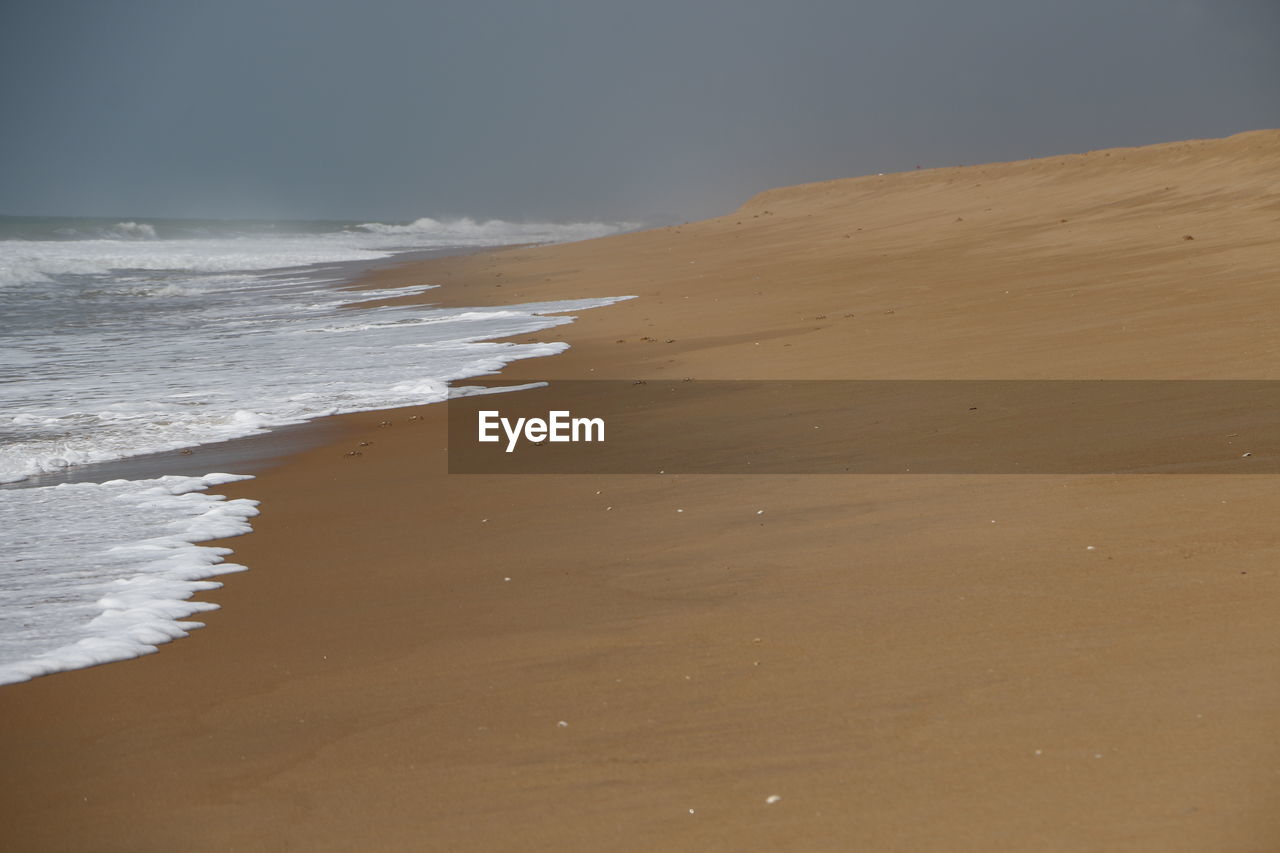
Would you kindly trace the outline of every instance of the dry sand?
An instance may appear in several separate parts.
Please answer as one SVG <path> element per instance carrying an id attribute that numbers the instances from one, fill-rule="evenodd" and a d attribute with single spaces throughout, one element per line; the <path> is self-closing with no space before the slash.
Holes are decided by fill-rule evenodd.
<path id="1" fill-rule="evenodd" d="M 1268 851 L 1280 849 L 1280 642 L 1276 480 L 1268 476 L 446 476 L 443 407 L 341 418 L 342 437 L 228 491 L 264 501 L 253 535 L 228 542 L 253 571 L 229 578 L 207 628 L 146 658 L 0 688 L 0 846 L 10 850 L 1085 851 Z M 1263 131 L 1225 139 L 840 181 L 770 191 L 721 219 L 571 245 L 508 250 L 383 270 L 370 283 L 442 283 L 436 301 L 475 306 L 575 296 L 640 295 L 541 336 L 573 343 L 569 354 L 510 367 L 514 378 L 1280 378 L 1280 132 Z M 1241 437 L 1260 458 L 1280 454 L 1274 431 Z"/>

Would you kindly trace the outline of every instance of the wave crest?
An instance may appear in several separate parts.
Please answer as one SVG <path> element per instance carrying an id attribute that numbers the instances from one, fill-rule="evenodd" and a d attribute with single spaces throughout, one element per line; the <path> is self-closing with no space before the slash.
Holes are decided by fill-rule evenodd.
<path id="1" fill-rule="evenodd" d="M 153 225 L 129 221 L 117 222 L 104 236 L 109 238 L 126 239 L 147 239 L 152 240 L 157 239 L 157 234 Z"/>
<path id="2" fill-rule="evenodd" d="M 429 217 L 423 217 L 407 224 L 363 223 L 356 227 L 369 233 L 384 235 L 407 235 L 465 241 L 498 242 L 557 242 L 589 239 L 616 233 L 636 227 L 634 223 L 585 222 L 564 224 L 543 222 L 519 223 L 496 219 L 480 221 L 467 217 L 451 220 L 440 220 Z"/>

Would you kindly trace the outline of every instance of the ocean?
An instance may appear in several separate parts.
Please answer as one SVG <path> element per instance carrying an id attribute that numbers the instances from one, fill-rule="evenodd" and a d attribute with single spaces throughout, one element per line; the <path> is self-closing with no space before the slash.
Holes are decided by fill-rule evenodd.
<path id="1" fill-rule="evenodd" d="M 514 344 L 493 339 L 551 328 L 573 319 L 546 314 L 604 306 L 610 299 L 531 303 L 494 308 L 442 309 L 426 305 L 378 307 L 381 297 L 429 291 L 431 282 L 389 291 L 348 288 L 354 267 L 407 253 L 587 239 L 635 227 L 625 223 L 566 224 L 420 220 L 408 223 L 0 217 L 0 484 L 0 598 L 0 684 L 145 654 L 201 625 L 189 618 L 216 605 L 188 600 L 194 593 L 218 587 L 216 576 L 245 568 L 225 561 L 228 552 L 197 543 L 247 532 L 257 509 L 252 500 L 226 500 L 209 489 L 245 476 L 222 472 L 44 485 L 52 472 L 245 437 L 328 415 L 430 403 L 462 391 L 453 382 L 496 372 L 513 360 L 561 352 L 565 343 Z"/>

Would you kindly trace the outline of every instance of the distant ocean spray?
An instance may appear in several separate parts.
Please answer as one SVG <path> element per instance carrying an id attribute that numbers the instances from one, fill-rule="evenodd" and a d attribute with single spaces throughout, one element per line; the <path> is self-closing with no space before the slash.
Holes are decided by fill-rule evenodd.
<path id="1" fill-rule="evenodd" d="M 453 381 L 496 372 L 511 360 L 558 353 L 566 345 L 496 343 L 493 339 L 554 327 L 572 319 L 545 314 L 607 305 L 612 299 L 533 303 L 497 308 L 365 307 L 391 292 L 345 288 L 349 262 L 374 261 L 404 252 L 578 240 L 615 233 L 633 225 L 609 223 L 566 224 L 420 220 L 399 224 L 311 221 L 292 222 L 140 219 L 33 218 L 0 216 L 0 483 L 16 484 L 0 494 L 0 684 L 147 653 L 199 624 L 186 619 L 213 606 L 188 600 L 192 594 L 218 586 L 213 576 L 242 568 L 222 561 L 225 552 L 193 543 L 245 532 L 256 510 L 251 500 L 226 501 L 206 489 L 241 477 L 229 474 L 22 487 L 31 476 L 78 466 L 225 440 L 332 414 L 443 401 Z M 431 282 L 393 293 L 424 292 Z"/>

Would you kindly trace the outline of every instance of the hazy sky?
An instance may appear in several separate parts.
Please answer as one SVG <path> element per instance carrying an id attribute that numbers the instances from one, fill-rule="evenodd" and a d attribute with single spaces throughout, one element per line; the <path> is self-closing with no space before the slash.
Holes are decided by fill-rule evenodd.
<path id="1" fill-rule="evenodd" d="M 963 0 L 844 2 L 737 0 L 545 0 L 541 2 L 314 0 L 3 0 L 0 17 L 0 214 L 401 219 L 430 215 L 555 219 L 697 217 L 722 213 L 769 186 L 907 168 L 1002 160 L 1280 127 L 1280 3 L 1274 0 Z"/>

